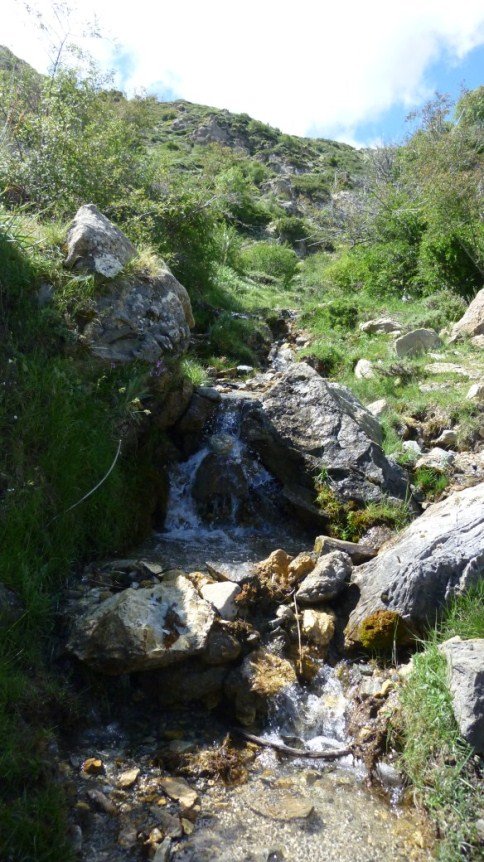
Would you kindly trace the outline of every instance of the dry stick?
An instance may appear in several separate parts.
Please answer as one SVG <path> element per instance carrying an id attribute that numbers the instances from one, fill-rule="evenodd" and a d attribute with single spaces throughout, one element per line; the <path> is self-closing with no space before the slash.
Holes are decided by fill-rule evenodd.
<path id="1" fill-rule="evenodd" d="M 99 489 L 109 476 L 114 468 L 121 452 L 122 440 L 120 439 L 115 457 L 109 469 L 102 479 L 87 493 L 79 500 L 63 512 L 53 518 L 47 525 L 47 527 L 63 515 L 64 515 L 71 511 L 91 496 L 95 491 Z"/>
<path id="2" fill-rule="evenodd" d="M 296 598 L 296 593 L 294 589 L 293 597 L 295 609 L 296 623 L 297 627 L 298 639 L 299 661 L 299 672 L 301 676 L 303 671 L 302 652 L 302 645 L 301 632 L 299 618 L 299 613 Z"/>
<path id="3" fill-rule="evenodd" d="M 233 731 L 249 741 L 261 746 L 269 747 L 289 756 L 331 760 L 353 754 L 351 746 L 340 749 L 321 751 L 313 751 L 306 749 L 301 750 L 278 742 L 274 742 L 252 734 L 240 728 L 234 728 Z"/>

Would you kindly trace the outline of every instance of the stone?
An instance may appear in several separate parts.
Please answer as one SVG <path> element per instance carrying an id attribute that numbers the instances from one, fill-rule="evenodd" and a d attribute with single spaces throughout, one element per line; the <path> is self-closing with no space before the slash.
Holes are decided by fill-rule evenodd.
<path id="1" fill-rule="evenodd" d="M 364 407 L 349 388 L 338 383 L 328 382 L 328 385 L 332 393 L 338 400 L 343 409 L 358 423 L 370 439 L 378 445 L 381 445 L 383 437 L 382 428 L 376 417 L 372 414 L 368 407 Z"/>
<path id="2" fill-rule="evenodd" d="M 155 853 L 153 857 L 152 862 L 169 862 L 171 854 L 171 839 L 167 837 L 157 846 Z"/>
<path id="3" fill-rule="evenodd" d="M 223 665 L 236 660 L 240 655 L 242 647 L 238 639 L 230 630 L 227 626 L 220 625 L 215 624 L 208 637 L 206 646 L 202 655 L 202 659 L 206 664 L 214 666 Z"/>
<path id="4" fill-rule="evenodd" d="M 447 446 L 452 447 L 457 444 L 457 434 L 455 430 L 451 429 L 444 429 L 435 441 L 436 446 Z"/>
<path id="5" fill-rule="evenodd" d="M 447 472 L 454 462 L 455 458 L 455 454 L 439 447 L 434 447 L 428 452 L 421 456 L 417 461 L 415 465 L 416 469 L 424 467 L 430 468 L 438 472 Z"/>
<path id="6" fill-rule="evenodd" d="M 118 787 L 122 789 L 128 789 L 134 786 L 140 774 L 140 768 L 133 768 L 123 772 L 119 774 L 116 782 Z"/>
<path id="7" fill-rule="evenodd" d="M 200 592 L 202 596 L 206 601 L 210 602 L 217 611 L 222 619 L 227 620 L 233 620 L 237 617 L 238 608 L 235 599 L 240 593 L 241 589 L 237 584 L 229 582 L 221 582 L 223 583 L 208 584 L 202 587 Z"/>
<path id="8" fill-rule="evenodd" d="M 86 792 L 88 797 L 97 809 L 111 816 L 114 816 L 118 814 L 118 809 L 114 802 L 111 801 L 102 791 L 95 789 L 91 789 Z"/>
<path id="9" fill-rule="evenodd" d="M 291 583 L 295 583 L 299 581 L 313 570 L 316 564 L 315 556 L 307 553 L 300 553 L 289 563 L 288 572 L 289 579 Z"/>
<path id="10" fill-rule="evenodd" d="M 422 449 L 419 443 L 415 440 L 407 440 L 402 443 L 402 449 L 405 453 L 409 461 L 415 464 L 422 454 Z"/>
<path id="11" fill-rule="evenodd" d="M 315 604 L 332 600 L 342 591 L 350 580 L 352 569 L 352 563 L 350 558 L 347 554 L 340 551 L 333 551 L 321 557 L 312 572 L 302 581 L 296 594 L 296 600 L 303 604 Z"/>
<path id="12" fill-rule="evenodd" d="M 399 466 L 390 462 L 379 445 L 373 441 L 352 406 L 337 388 L 332 387 L 309 366 L 302 362 L 288 367 L 260 402 L 251 401 L 246 404 L 243 423 L 243 435 L 250 447 L 256 451 L 264 465 L 283 484 L 283 494 L 291 493 L 293 500 L 299 501 L 303 510 L 309 499 L 315 501 L 315 476 L 324 472 L 338 498 L 344 501 L 377 501 L 388 495 L 405 500 L 407 489 L 406 474 Z M 366 410 L 365 412 L 371 423 L 377 422 Z"/>
<path id="13" fill-rule="evenodd" d="M 316 537 L 314 547 L 315 553 L 321 556 L 329 554 L 334 551 L 338 551 L 342 552 L 350 557 L 352 563 L 357 564 L 367 561 L 376 556 L 376 552 L 372 548 L 365 544 L 346 541 L 323 535 Z"/>
<path id="14" fill-rule="evenodd" d="M 379 418 L 386 411 L 388 407 L 388 403 L 386 399 L 379 399 L 367 405 L 367 409 L 375 418 Z"/>
<path id="15" fill-rule="evenodd" d="M 243 511 L 249 504 L 249 486 L 241 463 L 229 454 L 217 454 L 211 451 L 202 461 L 197 470 L 191 494 L 196 502 L 200 516 L 205 520 L 214 523 L 221 523 L 231 521 L 234 514 L 234 507 Z"/>
<path id="16" fill-rule="evenodd" d="M 257 813 L 275 820 L 282 821 L 288 821 L 298 819 L 305 819 L 311 815 L 314 810 L 312 802 L 299 796 L 283 796 L 281 795 L 279 799 L 273 802 L 262 799 L 257 802 L 251 802 L 250 807 Z"/>
<path id="17" fill-rule="evenodd" d="M 104 770 L 104 766 L 102 760 L 98 758 L 92 757 L 85 760 L 82 765 L 82 771 L 87 774 L 92 775 L 98 775 L 103 774 Z"/>
<path id="18" fill-rule="evenodd" d="M 376 375 L 374 365 L 371 361 L 363 358 L 358 360 L 354 370 L 355 377 L 358 379 L 373 379 Z"/>
<path id="19" fill-rule="evenodd" d="M 65 261 L 65 266 L 71 269 L 96 273 L 105 277 L 112 278 L 119 274 L 125 265 L 136 256 L 136 249 L 129 239 L 105 216 L 92 203 L 80 207 L 68 229 L 67 238 L 67 257 Z"/>
<path id="20" fill-rule="evenodd" d="M 466 399 L 478 402 L 484 402 L 484 383 L 476 383 L 471 386 L 468 391 L 466 395 Z"/>
<path id="21" fill-rule="evenodd" d="M 419 328 L 397 338 L 395 342 L 395 352 L 399 358 L 415 356 L 427 352 L 433 348 L 441 346 L 442 342 L 435 330 Z"/>
<path id="22" fill-rule="evenodd" d="M 335 618 L 334 614 L 311 609 L 305 609 L 302 614 L 302 620 L 301 627 L 302 633 L 307 639 L 311 643 L 317 646 L 324 647 L 328 645 L 334 635 L 335 625 Z"/>
<path id="23" fill-rule="evenodd" d="M 268 558 L 257 565 L 257 572 L 260 577 L 264 579 L 270 579 L 274 578 L 278 581 L 288 581 L 289 566 L 293 558 L 282 549 L 277 549 L 270 554 Z"/>
<path id="24" fill-rule="evenodd" d="M 296 683 L 297 679 L 293 665 L 288 661 L 263 648 L 247 655 L 240 667 L 231 671 L 225 682 L 225 692 L 228 699 L 234 702 L 237 719 L 244 725 L 252 725 L 258 716 L 265 716 L 272 698 L 286 688 Z"/>
<path id="25" fill-rule="evenodd" d="M 110 674 L 117 674 L 163 667 L 200 653 L 204 648 L 215 617 L 212 607 L 200 597 L 188 579 L 181 574 L 174 577 L 165 577 L 162 583 L 151 588 L 126 589 L 79 615 L 74 610 L 68 647 L 78 658 L 97 670 Z"/>
<path id="26" fill-rule="evenodd" d="M 454 493 L 442 501 L 431 505 L 401 533 L 385 545 L 376 558 L 353 571 L 352 583 L 359 589 L 360 597 L 350 616 L 346 631 L 347 642 L 370 648 L 391 649 L 395 639 L 403 643 L 434 623 L 437 615 L 447 603 L 477 583 L 482 576 L 484 561 L 484 545 L 482 540 L 484 528 L 484 482 Z"/>
<path id="27" fill-rule="evenodd" d="M 480 335 L 477 335 L 471 338 L 471 345 L 477 349 L 482 350 L 484 349 L 484 334 Z"/>
<path id="28" fill-rule="evenodd" d="M 82 327 L 79 323 L 79 341 L 94 356 L 107 361 L 125 363 L 138 359 L 154 364 L 166 355 L 177 356 L 183 353 L 189 345 L 191 328 L 194 322 L 188 293 L 168 269 L 160 261 L 160 267 L 156 275 L 118 279 L 95 295 L 92 318 Z"/>
<path id="29" fill-rule="evenodd" d="M 473 376 L 473 372 L 461 365 L 455 363 L 445 362 L 435 362 L 425 366 L 425 371 L 427 374 L 440 375 L 444 375 L 455 374 L 463 377 L 472 378 Z"/>
<path id="30" fill-rule="evenodd" d="M 482 288 L 475 297 L 468 307 L 462 318 L 452 327 L 451 336 L 451 342 L 463 337 L 479 336 L 484 333 L 484 288 Z"/>
<path id="31" fill-rule="evenodd" d="M 392 333 L 401 331 L 401 325 L 389 318 L 380 318 L 361 323 L 359 326 L 359 330 L 365 333 L 369 334 Z"/>
<path id="32" fill-rule="evenodd" d="M 190 809 L 194 805 L 200 801 L 197 791 L 192 788 L 183 778 L 170 776 L 160 780 L 160 786 L 164 793 L 174 800 L 180 803 L 182 809 Z"/>
<path id="33" fill-rule="evenodd" d="M 446 657 L 448 668 L 449 686 L 452 697 L 453 710 L 461 735 L 474 749 L 478 754 L 484 754 L 484 638 L 475 638 L 463 640 L 459 637 L 454 637 L 441 644 L 439 648 Z"/>
<path id="34" fill-rule="evenodd" d="M 220 400 L 220 395 L 216 390 L 212 390 L 208 387 L 196 387 L 193 393 L 188 407 L 174 427 L 174 434 L 182 439 L 183 451 L 186 457 L 194 454 L 200 447 L 203 432 L 205 428 L 213 419 L 217 411 Z"/>

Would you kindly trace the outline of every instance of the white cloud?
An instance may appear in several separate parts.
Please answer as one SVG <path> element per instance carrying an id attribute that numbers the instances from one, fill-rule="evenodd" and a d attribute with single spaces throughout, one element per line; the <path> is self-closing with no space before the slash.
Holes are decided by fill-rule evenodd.
<path id="1" fill-rule="evenodd" d="M 481 0 L 331 0 L 301 0 L 284 8 L 279 0 L 219 0 L 140 0 L 124 7 L 116 0 L 77 0 L 77 18 L 92 19 L 94 9 L 103 32 L 112 40 L 88 43 L 101 63 L 108 66 L 115 60 L 114 38 L 121 52 L 131 58 L 123 84 L 131 92 L 154 85 L 169 87 L 188 100 L 244 112 L 294 134 L 314 133 L 351 141 L 358 123 L 377 119 L 381 113 L 395 104 L 416 105 L 427 96 L 423 78 L 430 64 L 444 53 L 450 62 L 459 60 L 474 47 L 484 43 L 484 9 Z M 2 0 L 3 16 L 1 41 L 38 68 L 46 69 L 46 53 L 31 16 L 25 16 L 16 0 Z M 37 0 L 36 9 L 51 8 L 50 0 Z M 79 22 L 73 29 L 82 30 Z"/>

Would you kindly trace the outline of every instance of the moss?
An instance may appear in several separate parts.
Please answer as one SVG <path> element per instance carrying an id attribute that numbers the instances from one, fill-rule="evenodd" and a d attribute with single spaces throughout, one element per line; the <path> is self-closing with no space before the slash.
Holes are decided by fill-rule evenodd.
<path id="1" fill-rule="evenodd" d="M 394 645 L 408 642 L 410 633 L 408 628 L 396 612 L 388 610 L 379 610 L 367 617 L 359 626 L 352 640 L 360 643 L 366 649 L 381 652 L 388 652 L 392 650 Z"/>

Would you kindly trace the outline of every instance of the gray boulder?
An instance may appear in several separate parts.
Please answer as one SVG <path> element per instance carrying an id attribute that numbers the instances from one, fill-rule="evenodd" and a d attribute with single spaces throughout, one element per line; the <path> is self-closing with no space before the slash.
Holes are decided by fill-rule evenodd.
<path id="1" fill-rule="evenodd" d="M 294 505 L 299 499 L 303 507 L 315 499 L 315 478 L 323 472 L 332 490 L 343 501 L 376 501 L 387 495 L 404 499 L 407 487 L 405 473 L 399 466 L 390 462 L 374 439 L 378 423 L 355 398 L 339 388 L 330 385 L 305 363 L 291 364 L 259 402 L 251 401 L 246 403 L 243 424 L 243 433 L 247 443 L 258 453 L 265 467 L 280 480 L 284 487 L 284 493 L 292 499 Z"/>
<path id="2" fill-rule="evenodd" d="M 454 714 L 462 736 L 479 754 L 484 754 L 484 638 L 478 638 L 463 640 L 459 637 L 455 637 L 441 644 L 440 649 L 445 656 L 448 664 L 449 685 L 452 697 Z"/>
<path id="3" fill-rule="evenodd" d="M 451 336 L 451 342 L 466 336 L 471 337 L 478 336 L 484 333 L 484 288 L 479 291 L 461 319 L 452 327 Z"/>
<path id="4" fill-rule="evenodd" d="M 157 276 L 118 280 L 95 299 L 92 318 L 81 331 L 80 340 L 94 356 L 110 361 L 127 362 L 137 359 L 156 363 L 164 354 L 179 355 L 185 351 L 190 341 L 190 327 L 195 325 L 188 293 L 168 269 L 161 266 Z"/>
<path id="5" fill-rule="evenodd" d="M 201 653 L 206 645 L 208 636 L 215 618 L 215 613 L 210 604 L 201 598 L 189 580 L 182 575 L 178 574 L 151 588 L 127 589 L 109 598 L 78 616 L 74 615 L 68 646 L 69 650 L 82 660 L 97 670 L 110 674 L 119 674 L 164 667 Z"/>
<path id="6" fill-rule="evenodd" d="M 428 624 L 433 624 L 440 609 L 455 596 L 463 593 L 484 576 L 484 482 L 453 494 L 441 502 L 432 505 L 397 537 L 386 544 L 379 555 L 373 560 L 354 570 L 352 581 L 359 588 L 360 598 L 350 616 L 346 631 L 348 641 L 368 648 L 391 647 L 394 638 L 403 642 Z"/>
<path id="7" fill-rule="evenodd" d="M 296 594 L 297 600 L 302 604 L 316 604 L 333 599 L 342 591 L 350 579 L 352 570 L 352 563 L 350 558 L 347 554 L 340 551 L 333 551 L 319 559 L 314 569 L 302 581 Z"/>
<path id="8" fill-rule="evenodd" d="M 68 229 L 67 238 L 67 244 L 68 252 L 65 264 L 68 268 L 96 273 L 106 277 L 112 278 L 119 274 L 123 268 L 136 254 L 136 249 L 127 237 L 105 216 L 92 203 L 80 207 Z"/>
<path id="9" fill-rule="evenodd" d="M 403 335 L 396 339 L 395 344 L 395 352 L 399 358 L 416 356 L 433 348 L 441 346 L 442 343 L 440 338 L 435 330 L 420 328 Z"/>
<path id="10" fill-rule="evenodd" d="M 380 319 L 375 319 L 359 324 L 359 330 L 368 334 L 377 334 L 397 332 L 401 331 L 401 325 L 389 318 L 378 318 Z"/>

